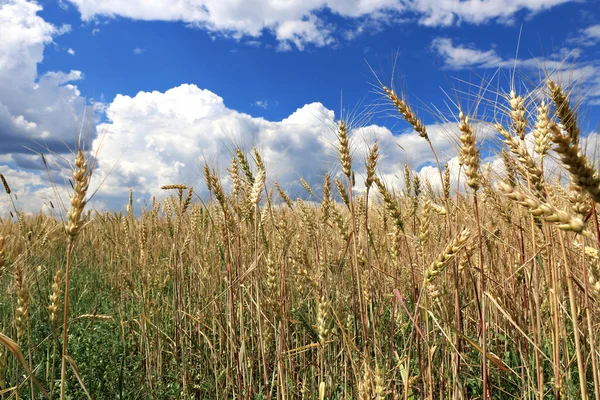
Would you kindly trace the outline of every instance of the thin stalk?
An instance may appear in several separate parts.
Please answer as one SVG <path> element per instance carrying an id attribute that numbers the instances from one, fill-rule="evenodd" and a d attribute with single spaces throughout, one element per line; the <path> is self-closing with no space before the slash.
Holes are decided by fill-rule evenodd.
<path id="1" fill-rule="evenodd" d="M 69 236 L 66 257 L 65 282 L 63 315 L 62 349 L 61 382 L 61 387 L 60 400 L 65 400 L 66 380 L 66 360 L 67 352 L 68 330 L 69 295 L 70 278 L 71 258 L 74 242 L 73 238 Z"/>
<path id="2" fill-rule="evenodd" d="M 481 306 L 481 336 L 482 358 L 483 397 L 484 399 L 488 399 L 489 393 L 487 369 L 487 361 L 486 324 L 485 292 L 486 288 L 486 284 L 483 260 L 483 248 L 480 219 L 479 207 L 476 193 L 474 193 L 474 203 L 478 232 L 478 245 L 480 269 L 480 287 L 481 294 L 480 298 Z"/>
<path id="3" fill-rule="evenodd" d="M 600 400 L 600 392 L 599 385 L 600 387 L 598 372 L 598 362 L 596 352 L 596 347 L 595 332 L 593 328 L 593 324 L 591 312 L 591 307 L 589 301 L 589 291 L 588 270 L 585 253 L 585 237 L 581 236 L 582 246 L 582 255 L 584 291 L 584 299 L 585 315 L 589 338 L 590 350 L 590 355 L 592 363 L 592 367 L 594 386 L 594 392 L 595 400 Z"/>
<path id="4" fill-rule="evenodd" d="M 560 239 L 562 255 L 564 264 L 567 268 L 566 273 L 566 278 L 570 307 L 570 312 L 573 326 L 572 328 L 576 349 L 576 355 L 579 379 L 581 399 L 588 399 L 588 394 L 585 369 L 579 331 L 575 295 L 572 280 L 572 272 L 569 267 L 564 244 L 563 234 L 559 232 L 559 239 Z"/>

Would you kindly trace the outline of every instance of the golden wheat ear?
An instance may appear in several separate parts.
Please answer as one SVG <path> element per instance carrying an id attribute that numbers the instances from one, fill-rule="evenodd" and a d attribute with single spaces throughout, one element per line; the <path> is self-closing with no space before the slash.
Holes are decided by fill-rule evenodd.
<path id="1" fill-rule="evenodd" d="M 459 156 L 462 162 L 466 167 L 465 175 L 467 176 L 467 183 L 475 193 L 480 188 L 480 174 L 479 170 L 480 164 L 480 156 L 479 151 L 476 146 L 476 138 L 468 117 L 461 111 L 459 114 L 459 123 L 458 128 L 461 133 L 460 137 L 461 145 L 459 152 Z"/>
<path id="2" fill-rule="evenodd" d="M 555 112 L 567 133 L 571 143 L 575 146 L 579 145 L 580 132 L 577 116 L 570 104 L 569 97 L 564 92 L 562 87 L 554 82 L 552 79 L 548 79 L 547 85 L 550 92 L 550 96 L 555 106 Z"/>
<path id="3" fill-rule="evenodd" d="M 367 161 L 365 166 L 366 168 L 367 176 L 365 182 L 366 189 L 370 189 L 375 179 L 375 172 L 379 155 L 379 148 L 377 143 L 374 143 L 369 150 L 369 155 L 368 153 Z"/>
<path id="4" fill-rule="evenodd" d="M 527 122 L 526 115 L 525 100 L 522 96 L 518 96 L 514 90 L 511 90 L 509 97 L 510 112 L 509 113 L 512 120 L 513 125 L 513 129 L 515 133 L 521 141 L 525 141 L 525 136 L 527 129 Z"/>
<path id="5" fill-rule="evenodd" d="M 341 119 L 338 124 L 337 134 L 339 142 L 338 149 L 338 154 L 343 173 L 349 180 L 352 175 L 352 158 L 350 154 L 349 137 L 348 127 L 346 123 Z"/>
<path id="6" fill-rule="evenodd" d="M 53 332 L 56 333 L 61 323 L 60 316 L 61 301 L 60 300 L 62 292 L 61 290 L 62 278 L 62 271 L 59 267 L 56 272 L 53 278 L 52 291 L 49 297 L 50 301 L 50 305 L 48 306 L 48 310 L 50 314 L 50 319 L 52 326 Z"/>
<path id="7" fill-rule="evenodd" d="M 558 209 L 550 203 L 541 201 L 540 199 L 522 192 L 503 182 L 498 182 L 498 188 L 504 195 L 522 206 L 535 217 L 539 217 L 548 222 L 554 222 L 558 223 L 557 227 L 562 230 L 567 231 L 571 231 L 582 234 L 585 228 L 585 223 L 581 218 L 572 216 L 564 211 Z"/>
<path id="8" fill-rule="evenodd" d="M 405 100 L 399 97 L 394 90 L 392 90 L 386 86 L 383 86 L 382 88 L 388 98 L 394 106 L 402 116 L 414 129 L 419 135 L 421 137 L 428 141 L 429 141 L 429 137 L 425 126 Z"/>
<path id="9" fill-rule="evenodd" d="M 444 250 L 429 267 L 425 272 L 425 282 L 426 284 L 431 282 L 439 275 L 443 272 L 443 270 L 449 261 L 454 258 L 459 251 L 467 244 L 471 234 L 469 229 L 465 228 L 460 231 L 460 232 L 453 240 L 452 242 L 448 244 Z"/>
<path id="10" fill-rule="evenodd" d="M 85 198 L 89 185 L 92 171 L 89 167 L 88 161 L 85 158 L 84 151 L 79 149 L 75 161 L 75 168 L 73 172 L 74 192 L 70 199 L 71 207 L 67 214 L 68 220 L 65 228 L 70 240 L 73 241 L 77 236 L 81 227 L 81 216 L 86 204 Z"/>
<path id="11" fill-rule="evenodd" d="M 281 198 L 288 207 L 293 210 L 293 202 L 286 192 L 282 189 L 278 182 L 275 182 L 275 186 L 278 193 Z"/>
<path id="12" fill-rule="evenodd" d="M 404 229 L 404 224 L 400 207 L 398 203 L 394 197 L 390 192 L 382 181 L 377 177 L 375 177 L 375 182 L 383 198 L 385 208 L 391 217 L 395 224 L 397 228 L 403 231 Z"/>
<path id="13" fill-rule="evenodd" d="M 579 147 L 578 142 L 573 140 L 570 134 L 565 135 L 560 126 L 556 124 L 552 124 L 550 130 L 552 134 L 552 139 L 555 144 L 554 150 L 558 153 L 563 164 L 569 172 L 574 183 L 578 185 L 589 193 L 595 202 L 600 202 L 600 177 L 597 171 L 585 155 L 581 151 Z"/>
<path id="14" fill-rule="evenodd" d="M 17 306 L 15 310 L 15 325 L 17 333 L 17 341 L 20 341 L 27 331 L 27 327 L 29 322 L 29 314 L 30 298 L 29 289 L 27 285 L 24 268 L 22 259 L 16 262 L 14 276 L 14 286 L 17 297 Z"/>
<path id="15" fill-rule="evenodd" d="M 266 172 L 264 168 L 260 168 L 258 172 L 251 191 L 250 196 L 250 203 L 256 205 L 260 202 L 261 198 L 261 194 L 265 184 Z"/>
<path id="16" fill-rule="evenodd" d="M 532 132 L 533 134 L 535 144 L 534 151 L 540 156 L 540 164 L 551 148 L 552 139 L 550 133 L 550 105 L 543 100 L 541 104 L 537 109 L 536 122 Z"/>
<path id="17" fill-rule="evenodd" d="M 527 150 L 523 141 L 512 135 L 505 129 L 497 123 L 496 127 L 497 131 L 504 137 L 504 142 L 510 150 L 517 158 L 527 172 L 527 176 L 532 186 L 536 189 L 536 194 L 542 198 L 544 197 L 544 182 L 543 173 L 538 164 Z"/>

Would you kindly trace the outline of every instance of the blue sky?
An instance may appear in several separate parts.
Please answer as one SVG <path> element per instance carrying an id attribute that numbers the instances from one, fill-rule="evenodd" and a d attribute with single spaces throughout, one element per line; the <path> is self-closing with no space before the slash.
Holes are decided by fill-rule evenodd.
<path id="1" fill-rule="evenodd" d="M 62 178 L 67 174 L 62 157 L 69 158 L 67 147 L 75 145 L 75 119 L 82 116 L 85 104 L 95 103 L 97 125 L 90 131 L 99 162 L 96 183 L 103 182 L 93 202 L 97 208 L 121 208 L 131 187 L 139 202 L 148 201 L 163 184 L 179 182 L 201 186 L 200 166 L 206 159 L 226 167 L 231 146 L 257 147 L 265 153 L 271 177 L 293 191 L 301 175 L 317 186 L 325 171 L 335 168 L 333 121 L 339 117 L 340 106 L 360 119 L 369 107 L 382 103 L 370 65 L 387 85 L 392 77 L 427 124 L 444 161 L 452 163 L 456 156 L 451 125 L 428 113 L 434 108 L 445 109 L 457 92 L 464 108 L 472 106 L 468 93 L 477 93 L 482 77 L 494 77 L 492 88 L 507 93 L 518 43 L 517 89 L 525 93 L 539 82 L 540 66 L 563 81 L 577 79 L 588 134 L 597 131 L 600 91 L 600 2 L 559 0 L 328 0 L 190 0 L 174 3 L 168 0 L 68 0 L 29 2 L 24 0 L 0 0 L 0 59 L 0 170 L 20 192 L 20 206 L 32 212 L 47 207 L 49 200 L 63 192 Z M 428 149 L 404 123 L 388 116 L 390 107 L 382 107 L 356 132 L 355 157 L 358 172 L 366 144 L 378 139 L 384 150 L 380 174 L 400 187 L 403 163 L 426 175 L 432 161 Z M 36 142 L 48 147 L 58 189 L 53 190 L 41 163 Z M 480 140 L 491 139 L 493 133 L 482 130 Z"/>

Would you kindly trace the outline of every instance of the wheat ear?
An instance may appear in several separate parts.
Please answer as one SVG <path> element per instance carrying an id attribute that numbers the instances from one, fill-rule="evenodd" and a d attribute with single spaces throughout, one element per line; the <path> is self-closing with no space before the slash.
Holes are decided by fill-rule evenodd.
<path id="1" fill-rule="evenodd" d="M 480 188 L 479 174 L 480 158 L 479 151 L 476 146 L 476 139 L 472 127 L 469 122 L 469 117 L 467 116 L 461 111 L 458 118 L 460 119 L 458 127 L 461 133 L 460 137 L 461 145 L 462 143 L 459 153 L 459 158 L 466 167 L 465 174 L 467 178 L 467 183 L 475 192 Z"/>
<path id="2" fill-rule="evenodd" d="M 498 188 L 505 196 L 519 204 L 528 210 L 528 212 L 534 216 L 539 217 L 548 222 L 553 222 L 558 223 L 558 229 L 580 233 L 584 232 L 585 225 L 582 219 L 572 216 L 565 212 L 558 209 L 549 203 L 543 202 L 537 198 L 526 194 L 518 190 L 503 182 L 498 182 Z"/>
<path id="3" fill-rule="evenodd" d="M 595 168 L 590 163 L 586 156 L 581 153 L 579 147 L 577 140 L 573 140 L 570 134 L 564 135 L 558 124 L 552 124 L 550 129 L 552 133 L 552 139 L 555 144 L 555 150 L 559 155 L 562 162 L 570 173 L 574 183 L 578 185 L 589 193 L 595 202 L 600 202 L 600 178 Z"/>
<path id="4" fill-rule="evenodd" d="M 461 231 L 436 259 L 425 272 L 425 283 L 427 284 L 433 281 L 438 275 L 442 273 L 445 267 L 450 260 L 455 257 L 459 250 L 466 245 L 470 236 L 470 230 L 466 228 Z"/>
<path id="5" fill-rule="evenodd" d="M 395 107 L 403 117 L 413 128 L 419 135 L 421 137 L 428 141 L 429 141 L 429 137 L 425 126 L 406 102 L 406 101 L 398 96 L 394 90 L 392 90 L 385 86 L 383 86 L 383 89 L 388 98 L 390 99 Z"/>

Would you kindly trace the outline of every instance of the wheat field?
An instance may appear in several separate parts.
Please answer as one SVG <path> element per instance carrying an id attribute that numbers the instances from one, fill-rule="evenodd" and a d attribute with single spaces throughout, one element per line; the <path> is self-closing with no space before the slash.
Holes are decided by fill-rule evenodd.
<path id="1" fill-rule="evenodd" d="M 497 132 L 501 171 L 484 165 L 477 131 L 482 122 L 465 110 L 455 112 L 460 171 L 437 163 L 440 186 L 424 180 L 408 167 L 403 171 L 405 188 L 393 188 L 378 175 L 379 147 L 371 142 L 367 156 L 360 158 L 352 149 L 352 129 L 346 120 L 337 121 L 337 151 L 339 162 L 316 188 L 303 181 L 305 195 L 294 200 L 270 175 L 258 150 L 234 149 L 226 172 L 206 163 L 203 181 L 210 195 L 198 196 L 200 190 L 175 182 L 162 188 L 167 196 L 143 209 L 135 209 L 133 197 L 122 212 L 97 212 L 86 207 L 95 162 L 83 144 L 74 154 L 70 203 L 65 218 L 25 214 L 15 208 L 0 224 L 0 311 L 0 399 L 408 399 L 600 399 L 598 351 L 600 284 L 600 232 L 595 202 L 600 201 L 600 175 L 586 151 L 577 104 L 568 87 L 547 79 L 535 90 L 521 95 L 511 89 L 492 106 L 503 117 L 487 123 Z M 388 87 L 380 86 L 382 99 L 427 142 L 438 159 L 426 128 L 405 99 Z M 2 177 L 6 196 L 13 198 L 9 183 Z M 353 190 L 358 180 L 364 180 L 365 192 Z M 360 176 L 353 171 L 362 162 L 367 173 Z"/>

